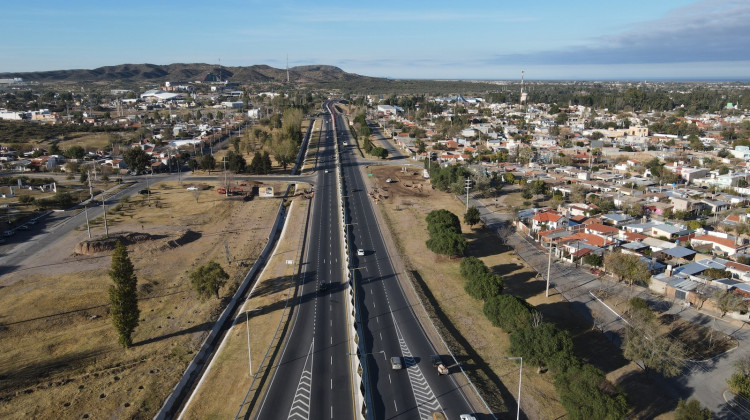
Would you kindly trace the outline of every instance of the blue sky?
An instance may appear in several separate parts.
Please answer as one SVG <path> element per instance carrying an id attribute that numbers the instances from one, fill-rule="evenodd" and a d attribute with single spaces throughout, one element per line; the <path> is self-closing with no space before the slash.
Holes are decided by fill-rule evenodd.
<path id="1" fill-rule="evenodd" d="M 476 79 L 517 79 L 524 69 L 529 80 L 556 79 L 750 79 L 750 0 L 662 0 L 470 1 L 391 1 L 365 2 L 241 0 L 207 1 L 58 1 L 36 0 L 5 2 L 0 17 L 0 72 L 13 72 L 87 68 L 128 63 L 151 63 L 158 64 L 206 62 L 231 66 L 263 64 L 284 68 L 288 53 L 289 65 L 329 64 L 357 74 L 395 78 Z"/>

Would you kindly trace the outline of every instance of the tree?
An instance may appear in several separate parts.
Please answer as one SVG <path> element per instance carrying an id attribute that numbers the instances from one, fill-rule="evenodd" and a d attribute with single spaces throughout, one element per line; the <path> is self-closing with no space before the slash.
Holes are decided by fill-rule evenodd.
<path id="1" fill-rule="evenodd" d="M 262 156 L 260 152 L 255 152 L 250 164 L 249 168 L 249 172 L 256 174 L 264 174 L 263 169 L 264 166 Z"/>
<path id="2" fill-rule="evenodd" d="M 214 159 L 213 155 L 208 154 L 210 155 L 205 155 L 201 158 L 200 163 L 200 167 L 201 169 L 209 172 L 209 174 L 211 170 L 215 168 L 216 164 L 215 157 Z"/>
<path id="3" fill-rule="evenodd" d="M 191 272 L 189 275 L 192 287 L 198 294 L 201 299 L 207 299 L 214 295 L 219 299 L 219 291 L 222 286 L 224 286 L 229 278 L 229 276 L 219 264 L 213 261 L 212 261 Z"/>
<path id="4" fill-rule="evenodd" d="M 123 152 L 123 160 L 130 170 L 139 174 L 145 172 L 146 168 L 150 166 L 151 158 L 144 150 L 139 147 L 133 147 Z"/>
<path id="5" fill-rule="evenodd" d="M 509 333 L 518 328 L 526 328 L 532 323 L 532 314 L 530 305 L 524 299 L 509 295 L 497 295 L 486 299 L 483 308 L 483 312 L 490 322 L 495 326 L 500 328 Z"/>
<path id="6" fill-rule="evenodd" d="M 643 329 L 639 329 L 632 327 L 627 327 L 625 335 L 623 355 L 629 360 L 636 362 L 640 361 L 646 370 L 650 369 L 658 372 L 667 377 L 671 377 L 679 375 L 684 362 L 685 352 L 684 346 L 679 342 L 664 335 L 655 335 L 655 329 L 646 329 L 653 332 L 650 336 Z"/>
<path id="7" fill-rule="evenodd" d="M 711 420 L 712 417 L 711 412 L 708 408 L 703 408 L 698 400 L 694 399 L 691 399 L 687 401 L 680 399 L 678 402 L 674 415 L 674 420 Z"/>
<path id="8" fill-rule="evenodd" d="M 479 211 L 475 206 L 471 206 L 467 211 L 464 216 L 464 223 L 465 223 L 472 227 L 480 222 L 480 215 Z"/>
<path id="9" fill-rule="evenodd" d="M 515 355 L 520 355 L 528 364 L 537 366 L 540 370 L 546 366 L 553 366 L 559 370 L 564 370 L 574 363 L 573 342 L 568 332 L 558 329 L 553 323 L 542 322 L 535 326 L 515 329 L 510 336 L 510 346 L 508 352 Z"/>
<path id="10" fill-rule="evenodd" d="M 227 169 L 233 172 L 238 173 L 245 171 L 246 163 L 244 157 L 240 154 L 233 151 L 229 151 L 226 156 L 227 162 Z"/>
<path id="11" fill-rule="evenodd" d="M 718 309 L 720 309 L 722 318 L 729 312 L 738 311 L 745 307 L 743 299 L 739 296 L 729 291 L 723 291 L 719 290 L 714 293 L 715 294 L 711 297 L 716 300 Z"/>
<path id="12" fill-rule="evenodd" d="M 451 256 L 460 256 L 464 255 L 467 247 L 467 242 L 460 233 L 458 233 L 447 231 L 443 231 L 431 236 L 426 242 L 426 246 L 432 251 L 436 253 Z"/>
<path id="13" fill-rule="evenodd" d="M 132 333 L 138 325 L 140 312 L 138 307 L 137 290 L 137 278 L 135 274 L 133 265 L 129 258 L 126 247 L 119 240 L 114 250 L 109 275 L 114 284 L 109 286 L 110 314 L 114 326 L 119 336 L 119 343 L 126 348 L 132 346 Z"/>
<path id="14" fill-rule="evenodd" d="M 567 417 L 572 420 L 586 420 L 590 419 L 613 420 L 623 419 L 628 411 L 626 397 L 621 393 L 608 393 L 603 390 L 611 387 L 607 382 L 602 371 L 589 364 L 584 364 L 580 366 L 574 366 L 563 372 L 558 373 L 555 377 L 554 384 L 561 402 L 567 413 Z"/>
<path id="15" fill-rule="evenodd" d="M 65 150 L 64 155 L 65 157 L 73 159 L 81 159 L 83 158 L 85 154 L 85 150 L 84 148 L 80 146 L 74 145 Z"/>
<path id="16" fill-rule="evenodd" d="M 493 296 L 501 294 L 504 287 L 504 281 L 502 276 L 491 273 L 488 269 L 486 272 L 480 273 L 469 277 L 465 277 L 466 281 L 464 288 L 467 293 L 468 294 L 475 299 L 481 300 L 485 300 Z"/>
<path id="17" fill-rule="evenodd" d="M 638 257 L 640 256 L 620 253 L 609 253 L 604 258 L 604 265 L 606 270 L 619 277 L 619 281 L 627 280 L 630 285 L 635 283 L 640 284 L 647 284 L 650 279 L 650 273 L 647 264 Z"/>
<path id="18" fill-rule="evenodd" d="M 594 253 L 588 253 L 590 254 L 586 254 L 583 258 L 584 263 L 593 267 L 600 267 L 602 264 L 603 259 L 602 259 L 601 255 Z"/>
<path id="19" fill-rule="evenodd" d="M 461 234 L 461 227 L 460 222 L 457 216 L 446 209 L 432 210 L 426 217 L 426 220 L 429 234 L 434 235 L 443 231 L 450 231 Z"/>
<path id="20" fill-rule="evenodd" d="M 727 381 L 730 389 L 733 393 L 740 395 L 746 398 L 750 397 L 750 357 L 746 356 L 734 362 L 735 371 Z"/>
<path id="21" fill-rule="evenodd" d="M 193 171 L 197 170 L 200 165 L 196 159 L 190 159 L 188 162 L 188 166 L 191 171 Z"/>

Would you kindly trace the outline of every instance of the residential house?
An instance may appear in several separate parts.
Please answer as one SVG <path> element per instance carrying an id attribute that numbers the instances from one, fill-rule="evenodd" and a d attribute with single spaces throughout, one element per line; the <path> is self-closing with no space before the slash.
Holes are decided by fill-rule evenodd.
<path id="1" fill-rule="evenodd" d="M 709 248 L 716 254 L 727 256 L 732 256 L 741 250 L 745 249 L 747 245 L 737 243 L 733 238 L 728 237 L 728 235 L 720 237 L 718 232 L 711 232 L 712 234 L 697 235 L 690 240 L 691 244 L 695 249 L 701 246 L 705 246 Z"/>
<path id="2" fill-rule="evenodd" d="M 551 229 L 555 229 L 567 226 L 567 218 L 561 214 L 553 210 L 548 210 L 536 213 L 532 219 L 532 231 L 537 231 Z"/>

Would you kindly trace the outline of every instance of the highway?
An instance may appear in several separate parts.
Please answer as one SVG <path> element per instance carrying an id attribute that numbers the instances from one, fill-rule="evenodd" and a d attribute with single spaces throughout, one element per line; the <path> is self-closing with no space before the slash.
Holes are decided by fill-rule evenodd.
<path id="1" fill-rule="evenodd" d="M 454 368 L 448 376 L 439 376 L 429 358 L 436 352 L 421 327 L 401 288 L 390 260 L 389 252 L 396 253 L 386 249 L 356 157 L 356 152 L 352 145 L 344 148 L 341 157 L 345 182 L 344 193 L 349 211 L 347 223 L 352 223 L 349 236 L 353 249 L 364 249 L 365 256 L 352 255 L 355 272 L 355 288 L 363 325 L 368 377 L 366 385 L 370 392 L 369 418 L 378 419 L 432 419 L 433 411 L 443 411 L 448 418 L 458 418 L 460 414 L 475 412 L 451 375 L 458 371 Z M 336 114 L 339 140 L 351 143 L 342 118 Z M 402 357 L 405 369 L 393 370 L 389 359 L 395 356 Z M 447 355 L 442 354 L 443 359 L 447 362 Z"/>
<path id="2" fill-rule="evenodd" d="M 275 370 L 260 404 L 253 417 L 260 419 L 354 419 L 350 364 L 348 341 L 346 323 L 341 234 L 338 215 L 336 178 L 333 136 L 327 116 L 317 163 L 315 196 L 312 201 L 312 208 L 310 230 L 304 255 L 301 282 L 297 293 L 298 299 L 291 315 L 293 323 Z"/>

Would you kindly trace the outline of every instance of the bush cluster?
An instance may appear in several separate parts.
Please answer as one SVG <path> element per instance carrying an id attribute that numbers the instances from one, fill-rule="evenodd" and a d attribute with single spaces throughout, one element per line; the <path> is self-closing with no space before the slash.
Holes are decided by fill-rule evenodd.
<path id="1" fill-rule="evenodd" d="M 467 257 L 462 260 L 460 266 L 460 271 L 462 276 L 466 281 L 464 287 L 465 291 L 474 299 L 485 300 L 501 294 L 504 287 L 504 281 L 502 276 L 492 273 L 484 262 L 475 257 Z"/>
<path id="2" fill-rule="evenodd" d="M 431 211 L 426 218 L 429 238 L 426 242 L 426 246 L 435 253 L 452 256 L 455 255 L 460 256 L 464 255 L 467 247 L 467 243 L 461 233 L 460 221 L 456 215 L 445 209 Z"/>

